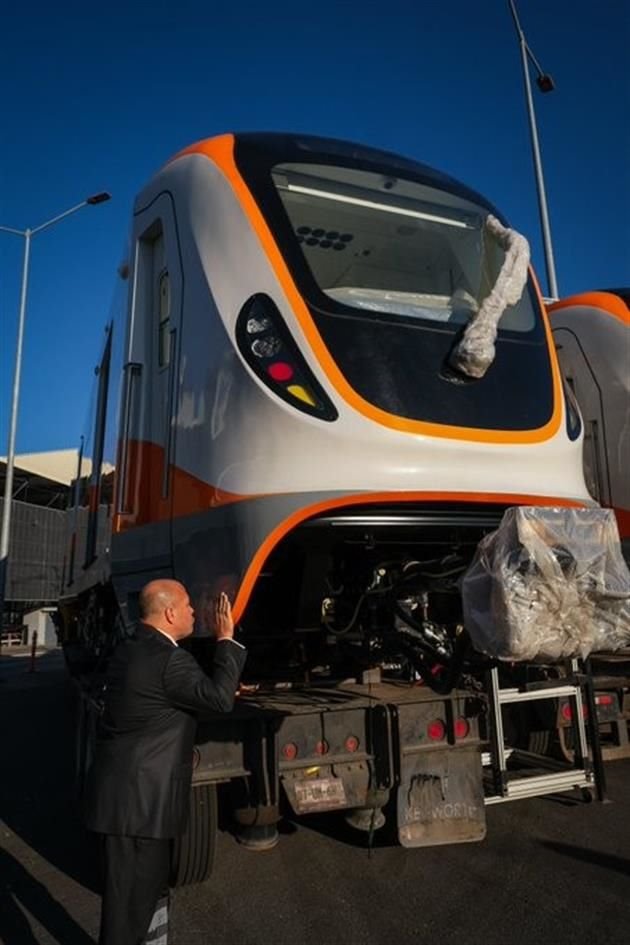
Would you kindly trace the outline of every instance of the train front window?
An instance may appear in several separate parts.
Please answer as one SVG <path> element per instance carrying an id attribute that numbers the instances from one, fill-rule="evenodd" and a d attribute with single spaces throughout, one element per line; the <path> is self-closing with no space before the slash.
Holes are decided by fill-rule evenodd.
<path id="1" fill-rule="evenodd" d="M 341 306 L 382 317 L 389 315 L 443 325 L 454 331 L 467 322 L 494 286 L 505 254 L 483 226 L 488 210 L 461 196 L 417 182 L 352 168 L 320 164 L 284 163 L 273 167 L 272 179 L 306 263 L 317 286 L 337 310 Z M 536 318 L 527 292 L 518 304 L 507 308 L 500 323 L 501 331 L 531 332 Z"/>
<path id="2" fill-rule="evenodd" d="M 507 304 L 516 293 L 503 293 L 511 257 L 499 244 L 501 234 L 488 220 L 498 215 L 489 203 L 457 181 L 413 160 L 350 143 L 302 136 L 252 134 L 236 137 L 235 154 L 236 164 L 263 215 L 322 342 L 345 381 L 364 402 L 393 417 L 462 428 L 505 431 L 536 430 L 548 423 L 555 407 L 549 347 L 539 302 L 528 278 L 517 303 Z M 500 314 L 494 359 L 482 377 L 453 377 L 449 358 L 487 298 L 496 303 Z"/>

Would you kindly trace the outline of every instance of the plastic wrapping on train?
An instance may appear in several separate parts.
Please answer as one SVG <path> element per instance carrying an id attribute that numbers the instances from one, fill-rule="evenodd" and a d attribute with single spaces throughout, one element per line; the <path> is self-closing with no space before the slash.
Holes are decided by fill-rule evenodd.
<path id="1" fill-rule="evenodd" d="M 465 622 L 475 647 L 493 657 L 508 661 L 586 657 L 592 652 L 613 651 L 630 644 L 630 574 L 621 555 L 617 528 L 613 511 L 601 509 L 572 509 L 523 507 L 508 509 L 499 528 L 481 541 L 473 562 L 463 580 L 463 601 Z"/>

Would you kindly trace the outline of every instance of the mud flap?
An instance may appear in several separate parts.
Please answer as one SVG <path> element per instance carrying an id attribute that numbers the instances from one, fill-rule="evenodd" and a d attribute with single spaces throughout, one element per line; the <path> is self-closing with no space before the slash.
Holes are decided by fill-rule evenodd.
<path id="1" fill-rule="evenodd" d="M 397 796 L 397 815 L 399 842 L 406 847 L 417 847 L 483 840 L 486 833 L 485 809 L 483 796 L 481 756 L 477 748 L 422 752 L 407 755 L 402 758 L 401 780 Z"/>

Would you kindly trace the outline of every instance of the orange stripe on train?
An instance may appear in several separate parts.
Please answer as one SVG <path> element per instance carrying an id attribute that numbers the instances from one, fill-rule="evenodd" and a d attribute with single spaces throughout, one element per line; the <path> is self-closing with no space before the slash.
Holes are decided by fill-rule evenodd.
<path id="1" fill-rule="evenodd" d="M 209 484 L 179 467 L 171 465 L 169 471 L 169 488 L 167 497 L 162 496 L 164 447 L 148 442 L 131 440 L 128 444 L 125 492 L 122 502 L 123 508 L 130 508 L 130 512 L 120 512 L 114 516 L 113 533 L 120 533 L 132 528 L 151 523 L 161 522 L 256 497 L 252 495 L 239 495 Z M 121 484 L 117 481 L 116 494 Z"/>

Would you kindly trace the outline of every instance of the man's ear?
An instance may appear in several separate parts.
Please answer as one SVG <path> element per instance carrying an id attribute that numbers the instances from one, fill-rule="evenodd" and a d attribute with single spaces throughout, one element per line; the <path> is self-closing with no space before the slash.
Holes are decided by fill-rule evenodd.
<path id="1" fill-rule="evenodd" d="M 173 625 L 175 617 L 174 612 L 174 608 L 170 607 L 165 607 L 164 613 L 166 620 L 169 625 Z"/>

